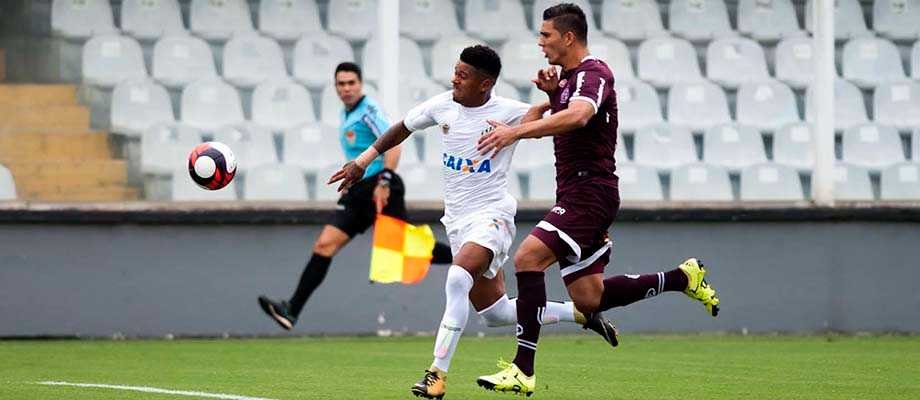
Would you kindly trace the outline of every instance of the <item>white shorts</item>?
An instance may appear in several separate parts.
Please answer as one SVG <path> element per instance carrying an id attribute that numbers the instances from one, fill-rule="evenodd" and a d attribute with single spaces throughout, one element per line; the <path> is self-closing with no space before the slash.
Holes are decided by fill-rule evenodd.
<path id="1" fill-rule="evenodd" d="M 513 219 L 494 215 L 484 214 L 480 215 L 472 215 L 455 224 L 445 226 L 452 252 L 455 257 L 464 244 L 470 242 L 477 244 L 491 250 L 493 254 L 492 261 L 488 268 L 482 275 L 488 279 L 494 278 L 507 260 L 516 231 Z"/>

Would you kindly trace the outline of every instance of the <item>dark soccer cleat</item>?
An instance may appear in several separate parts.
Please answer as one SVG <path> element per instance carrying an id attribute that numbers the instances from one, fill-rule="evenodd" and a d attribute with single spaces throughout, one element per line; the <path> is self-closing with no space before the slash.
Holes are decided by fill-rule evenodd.
<path id="1" fill-rule="evenodd" d="M 258 301 L 260 306 L 263 311 L 280 325 L 284 330 L 291 330 L 297 322 L 297 317 L 291 315 L 289 305 L 287 301 L 276 302 L 264 296 L 259 296 Z"/>
<path id="2" fill-rule="evenodd" d="M 435 371 L 426 370 L 422 379 L 412 386 L 411 393 L 417 397 L 420 397 L 428 399 L 441 399 L 444 397 L 446 390 L 446 376 Z"/>
<path id="3" fill-rule="evenodd" d="M 613 347 L 618 346 L 618 330 L 614 324 L 603 316 L 600 312 L 590 314 L 586 314 L 585 316 L 587 320 L 582 329 L 590 329 L 599 335 Z"/>

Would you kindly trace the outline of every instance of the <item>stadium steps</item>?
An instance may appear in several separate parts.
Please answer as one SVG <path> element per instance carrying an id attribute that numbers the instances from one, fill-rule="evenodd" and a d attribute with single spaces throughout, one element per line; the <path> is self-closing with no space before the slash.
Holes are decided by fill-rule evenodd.
<path id="1" fill-rule="evenodd" d="M 107 133 L 90 131 L 89 109 L 78 104 L 77 87 L 73 85 L 0 85 L 0 163 L 8 167 L 15 179 L 19 199 L 29 201 L 126 201 L 139 199 L 139 190 L 128 185 L 126 160 L 113 159 Z"/>

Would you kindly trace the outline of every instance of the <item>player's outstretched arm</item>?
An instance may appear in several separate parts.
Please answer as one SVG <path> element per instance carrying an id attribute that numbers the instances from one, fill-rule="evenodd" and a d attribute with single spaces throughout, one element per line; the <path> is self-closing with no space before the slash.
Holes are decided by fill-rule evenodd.
<path id="1" fill-rule="evenodd" d="M 331 184 L 342 181 L 337 190 L 340 192 L 348 188 L 360 180 L 363 176 L 368 165 L 380 155 L 397 146 L 405 140 L 411 133 L 405 125 L 403 121 L 400 121 L 393 125 L 368 148 L 352 161 L 347 162 L 340 170 L 333 174 L 327 184 Z"/>
<path id="2" fill-rule="evenodd" d="M 551 106 L 549 102 L 545 102 L 532 106 L 523 116 L 520 122 L 521 124 L 530 122 L 542 119 L 544 114 L 549 110 Z"/>
<path id="3" fill-rule="evenodd" d="M 563 134 L 585 126 L 595 113 L 595 108 L 590 102 L 575 100 L 570 102 L 568 108 L 562 111 L 543 118 L 512 127 L 496 121 L 488 121 L 495 128 L 491 134 L 483 136 L 479 139 L 478 148 L 482 155 L 490 154 L 494 155 L 503 148 L 520 139 L 533 138 Z"/>

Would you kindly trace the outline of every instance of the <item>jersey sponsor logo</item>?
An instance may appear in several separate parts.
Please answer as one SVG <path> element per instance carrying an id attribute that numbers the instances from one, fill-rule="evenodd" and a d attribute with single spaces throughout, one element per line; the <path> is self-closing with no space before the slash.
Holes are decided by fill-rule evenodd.
<path id="1" fill-rule="evenodd" d="M 443 153 L 443 165 L 450 169 L 464 173 L 491 173 L 491 160 L 489 159 L 480 160 L 472 159 L 467 159 Z"/>
<path id="2" fill-rule="evenodd" d="M 565 214 L 566 212 L 567 211 L 563 208 L 558 206 L 554 206 L 550 211 L 557 214 L 561 216 Z"/>

